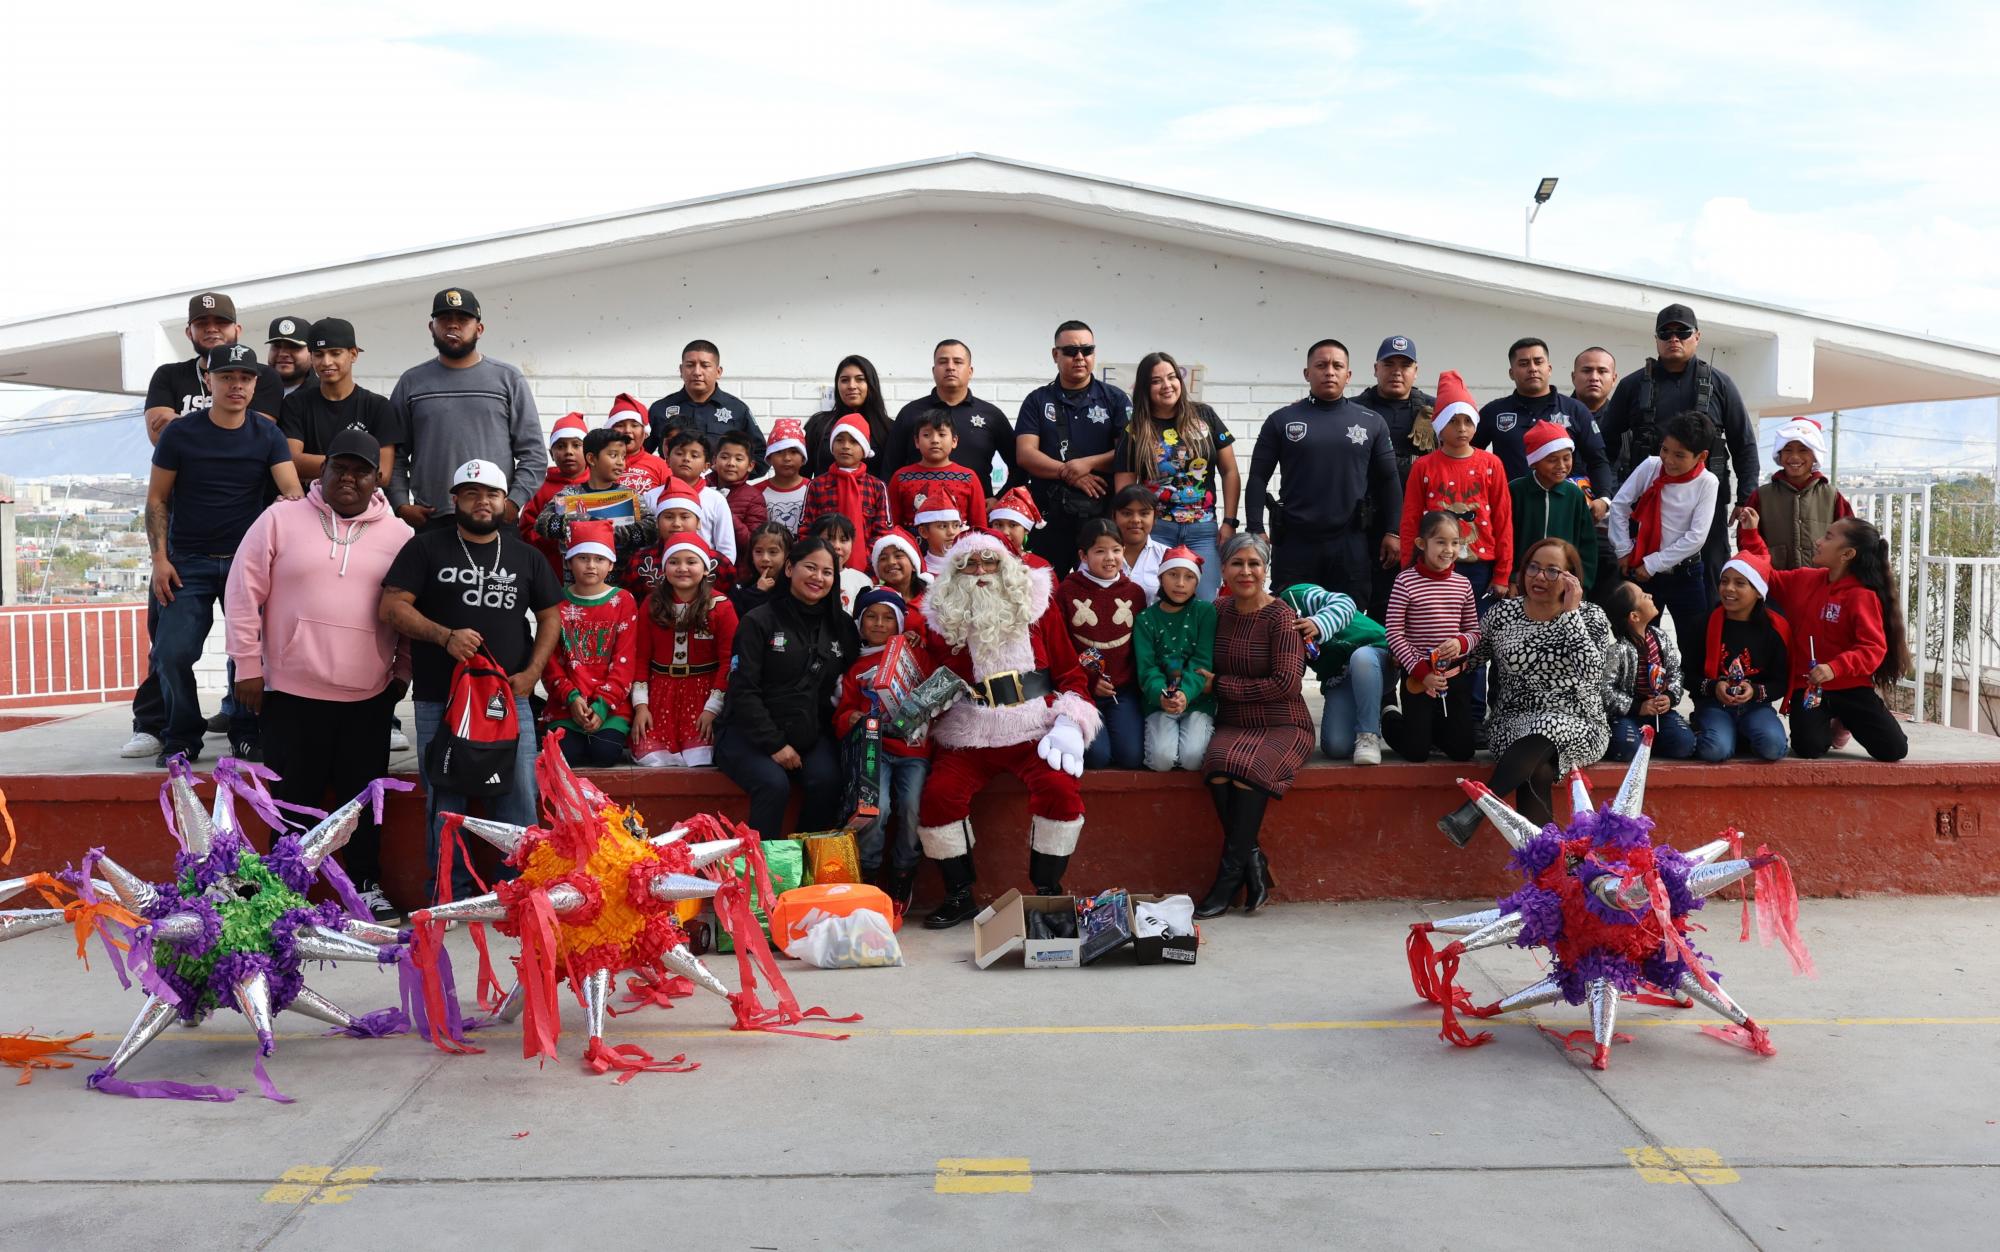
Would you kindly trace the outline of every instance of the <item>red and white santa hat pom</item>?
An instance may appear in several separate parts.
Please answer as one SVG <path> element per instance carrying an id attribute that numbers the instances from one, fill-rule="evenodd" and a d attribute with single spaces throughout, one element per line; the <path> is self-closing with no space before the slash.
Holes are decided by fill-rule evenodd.
<path id="1" fill-rule="evenodd" d="M 611 522 L 593 519 L 580 519 L 571 523 L 568 529 L 569 543 L 565 551 L 565 560 L 580 555 L 596 555 L 615 561 L 614 530 Z"/>
<path id="2" fill-rule="evenodd" d="M 947 501 L 935 507 L 921 508 L 914 516 L 914 523 L 919 526 L 932 523 L 950 521 L 956 522 L 964 520 L 958 510 Z"/>
<path id="3" fill-rule="evenodd" d="M 589 432 L 589 425 L 585 415 L 579 412 L 570 412 L 557 420 L 549 431 L 548 442 L 550 447 L 563 438 L 582 440 Z"/>
<path id="4" fill-rule="evenodd" d="M 1020 557 L 1006 540 L 997 533 L 983 527 L 969 527 L 956 538 L 947 552 L 948 559 L 956 566 L 974 552 L 990 552 L 1018 561 Z"/>
<path id="5" fill-rule="evenodd" d="M 1802 444 L 1813 453 L 1817 463 L 1822 466 L 1830 460 L 1823 427 L 1817 420 L 1804 417 L 1796 417 L 1784 421 L 1775 431 L 1773 444 L 1774 458 L 1790 443 L 1797 442 Z"/>
<path id="6" fill-rule="evenodd" d="M 1039 508 L 1026 488 L 1018 486 L 1004 493 L 989 511 L 989 522 L 1009 521 L 1029 530 L 1042 528 L 1044 520 Z"/>
<path id="7" fill-rule="evenodd" d="M 892 528 L 874 542 L 871 548 L 869 564 L 872 569 L 876 566 L 885 550 L 892 547 L 901 548 L 906 552 L 913 565 L 921 568 L 923 560 L 921 549 L 914 538 L 906 531 L 900 528 Z"/>
<path id="8" fill-rule="evenodd" d="M 606 426 L 615 426 L 621 421 L 637 421 L 643 429 L 651 424 L 646 406 L 629 393 L 620 393 L 615 398 L 609 410 Z"/>
<path id="9" fill-rule="evenodd" d="M 781 418 L 774 422 L 766 449 L 766 457 L 777 452 L 791 450 L 804 454 L 806 450 L 803 425 L 795 418 Z"/>
<path id="10" fill-rule="evenodd" d="M 1457 371 L 1447 370 L 1440 374 L 1436 390 L 1435 406 L 1431 421 L 1435 433 L 1441 435 L 1447 424 L 1457 415 L 1464 414 L 1476 424 L 1479 419 L 1479 412 L 1468 389 Z"/>
<path id="11" fill-rule="evenodd" d="M 718 563 L 717 553 L 699 534 L 680 532 L 667 536 L 662 548 L 660 558 L 663 564 L 678 552 L 689 552 L 699 556 L 710 570 L 715 569 Z"/>
<path id="12" fill-rule="evenodd" d="M 1204 560 L 1186 545 L 1178 545 L 1167 550 L 1161 559 L 1159 570 L 1161 574 L 1174 569 L 1184 569 L 1199 575 Z"/>
<path id="13" fill-rule="evenodd" d="M 1560 422 L 1542 421 L 1529 427 L 1524 437 L 1524 444 L 1527 463 L 1532 466 L 1544 458 L 1557 452 L 1574 450 L 1574 442 Z"/>
<path id="14" fill-rule="evenodd" d="M 828 435 L 829 447 L 835 437 L 844 433 L 854 438 L 861 448 L 864 456 L 872 457 L 875 451 L 872 445 L 868 423 L 865 417 L 858 413 L 848 413 L 837 420 Z"/>
<path id="15" fill-rule="evenodd" d="M 1771 569 L 1768 559 L 1759 555 L 1747 553 L 1739 553 L 1723 565 L 1723 572 L 1733 571 L 1742 577 L 1754 587 L 1760 598 L 1767 598 Z"/>

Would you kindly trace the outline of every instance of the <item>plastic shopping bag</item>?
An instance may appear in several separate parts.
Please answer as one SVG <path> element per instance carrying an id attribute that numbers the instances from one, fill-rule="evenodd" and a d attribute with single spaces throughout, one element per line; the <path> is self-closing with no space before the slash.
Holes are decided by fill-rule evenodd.
<path id="1" fill-rule="evenodd" d="M 901 966 L 903 962 L 898 941 L 887 918 L 874 910 L 863 909 L 845 915 L 823 914 L 807 916 L 805 935 L 786 948 L 786 954 L 807 964 L 824 969 Z"/>

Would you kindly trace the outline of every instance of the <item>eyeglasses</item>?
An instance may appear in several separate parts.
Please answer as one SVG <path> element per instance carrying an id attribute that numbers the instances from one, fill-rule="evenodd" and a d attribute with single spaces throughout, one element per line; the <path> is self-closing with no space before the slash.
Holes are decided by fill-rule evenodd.
<path id="1" fill-rule="evenodd" d="M 1059 345 L 1056 350 L 1062 355 L 1070 358 L 1089 357 L 1094 355 L 1095 348 L 1094 344 Z"/>
<path id="2" fill-rule="evenodd" d="M 1664 340 L 1684 341 L 1690 339 L 1696 332 L 1690 328 L 1676 326 L 1662 329 L 1656 332 L 1656 340 Z"/>
<path id="3" fill-rule="evenodd" d="M 1002 559 L 998 554 L 990 553 L 976 553 L 968 555 L 959 562 L 959 569 L 998 569 L 1001 565 Z"/>
<path id="4" fill-rule="evenodd" d="M 1558 579 L 1569 571 L 1563 567 L 1554 567 L 1531 563 L 1524 566 L 1524 572 L 1527 577 L 1546 579 Z"/>

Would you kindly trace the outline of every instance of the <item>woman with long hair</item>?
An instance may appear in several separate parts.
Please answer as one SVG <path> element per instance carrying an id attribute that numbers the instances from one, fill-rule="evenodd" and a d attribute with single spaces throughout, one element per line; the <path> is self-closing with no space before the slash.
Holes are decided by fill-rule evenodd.
<path id="1" fill-rule="evenodd" d="M 1191 400 L 1184 371 L 1170 354 L 1153 351 L 1138 362 L 1131 420 L 1114 453 L 1115 490 L 1137 483 L 1153 493 L 1158 505 L 1152 536 L 1168 548 L 1185 545 L 1203 559 L 1197 595 L 1204 600 L 1214 599 L 1223 573 L 1218 548 L 1236 532 L 1240 482 L 1231 432 L 1211 407 Z"/>
<path id="2" fill-rule="evenodd" d="M 851 354 L 841 359 L 835 370 L 832 404 L 814 415 L 805 424 L 806 461 L 805 476 L 809 478 L 819 475 L 833 465 L 830 444 L 832 428 L 839 418 L 849 413 L 860 413 L 867 419 L 873 453 L 865 462 L 868 474 L 887 480 L 879 459 L 886 446 L 891 423 L 886 411 L 882 387 L 876 367 L 865 357 Z"/>

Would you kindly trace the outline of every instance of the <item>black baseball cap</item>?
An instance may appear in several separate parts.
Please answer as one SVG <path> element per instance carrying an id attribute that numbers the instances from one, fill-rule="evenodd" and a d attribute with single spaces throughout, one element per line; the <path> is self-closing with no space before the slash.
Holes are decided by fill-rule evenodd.
<path id="1" fill-rule="evenodd" d="M 283 314 L 270 322 L 266 343 L 285 342 L 308 346 L 307 332 L 310 324 L 307 319 Z"/>
<path id="2" fill-rule="evenodd" d="M 352 323 L 344 319 L 330 317 L 314 322 L 308 330 L 307 345 L 313 349 L 359 349 Z"/>
<path id="3" fill-rule="evenodd" d="M 432 317 L 448 313 L 461 313 L 478 318 L 480 310 L 477 299 L 473 292 L 468 289 L 454 287 L 440 291 L 434 297 L 431 313 Z"/>
<path id="4" fill-rule="evenodd" d="M 1415 341 L 1404 335 L 1391 335 L 1381 342 L 1375 359 L 1378 362 L 1399 356 L 1414 362 L 1418 359 Z"/>
<path id="5" fill-rule="evenodd" d="M 239 319 L 232 299 L 227 295 L 215 292 L 204 292 L 189 298 L 188 319 L 190 324 L 201 317 L 221 317 L 232 323 Z"/>
<path id="6" fill-rule="evenodd" d="M 326 455 L 328 461 L 335 457 L 346 456 L 366 461 L 372 465 L 379 465 L 381 446 L 375 437 L 364 430 L 349 427 L 337 432 L 328 445 Z"/>
<path id="7" fill-rule="evenodd" d="M 1656 333 L 1671 325 L 1678 324 L 1697 332 L 1699 327 L 1694 311 L 1687 304 L 1675 303 L 1662 308 L 1656 316 Z"/>
<path id="8" fill-rule="evenodd" d="M 258 373 L 259 361 L 256 352 L 250 347 L 239 343 L 218 345 L 205 353 L 203 359 L 204 366 L 208 372 L 231 371 Z"/>

